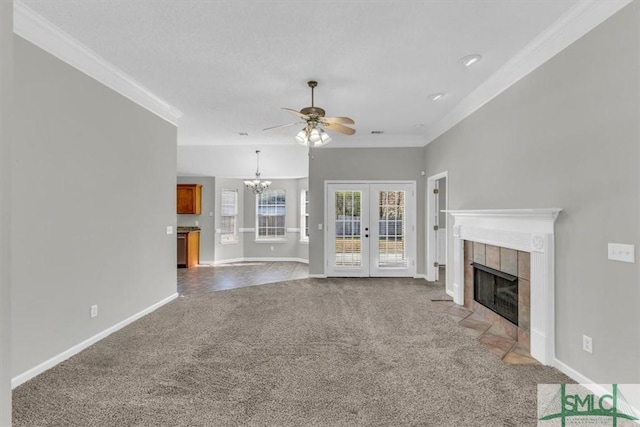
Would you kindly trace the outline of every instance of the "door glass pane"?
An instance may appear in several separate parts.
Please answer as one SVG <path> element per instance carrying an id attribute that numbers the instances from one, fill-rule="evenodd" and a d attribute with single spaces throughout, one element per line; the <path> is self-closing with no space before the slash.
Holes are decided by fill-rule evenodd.
<path id="1" fill-rule="evenodd" d="M 379 257 L 378 268 L 401 267 L 407 267 L 407 261 L 405 243 L 406 232 L 405 227 L 405 191 L 380 191 L 378 194 L 378 216 L 379 236 L 378 245 Z"/>
<path id="2" fill-rule="evenodd" d="M 362 191 L 336 191 L 335 197 L 335 266 L 362 266 L 361 234 L 360 232 L 361 220 L 361 209 Z"/>

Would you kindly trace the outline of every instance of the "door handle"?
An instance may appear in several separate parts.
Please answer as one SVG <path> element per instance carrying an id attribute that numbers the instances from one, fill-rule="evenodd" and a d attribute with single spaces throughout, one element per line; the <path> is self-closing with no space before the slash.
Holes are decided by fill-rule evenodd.
<path id="1" fill-rule="evenodd" d="M 365 234 L 365 237 L 367 238 L 370 236 L 367 234 Z"/>

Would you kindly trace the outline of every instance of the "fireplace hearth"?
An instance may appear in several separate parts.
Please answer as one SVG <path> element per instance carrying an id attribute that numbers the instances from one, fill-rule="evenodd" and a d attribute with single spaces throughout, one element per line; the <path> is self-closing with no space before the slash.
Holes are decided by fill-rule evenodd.
<path id="1" fill-rule="evenodd" d="M 506 319 L 517 326 L 518 324 L 518 277 L 489 267 L 475 262 L 471 263 L 474 270 L 474 300 Z"/>

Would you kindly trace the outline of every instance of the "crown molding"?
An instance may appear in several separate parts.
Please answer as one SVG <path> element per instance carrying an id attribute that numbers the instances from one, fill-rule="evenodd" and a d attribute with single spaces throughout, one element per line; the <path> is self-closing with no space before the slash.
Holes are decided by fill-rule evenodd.
<path id="1" fill-rule="evenodd" d="M 176 125 L 179 118 L 183 116 L 182 112 L 159 97 L 121 70 L 31 9 L 20 1 L 14 1 L 14 33 L 44 50 L 103 84 L 160 117 Z"/>
<path id="2" fill-rule="evenodd" d="M 449 113 L 428 130 L 425 136 L 425 144 L 430 143 L 470 115 L 485 104 L 583 36 L 632 1 L 628 0 L 594 1 L 590 0 L 581 0 L 554 23 L 539 35 L 474 91 L 466 97 Z"/>

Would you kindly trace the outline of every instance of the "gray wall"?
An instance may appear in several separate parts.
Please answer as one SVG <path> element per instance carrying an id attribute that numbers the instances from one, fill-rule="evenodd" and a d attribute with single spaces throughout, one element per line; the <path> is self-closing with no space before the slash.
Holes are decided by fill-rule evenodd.
<path id="1" fill-rule="evenodd" d="M 560 207 L 564 209 L 556 223 L 556 350 L 558 359 L 597 383 L 640 383 L 640 377 L 640 285 L 640 265 L 607 260 L 607 242 L 615 242 L 639 245 L 640 241 L 640 130 L 640 3 L 635 1 L 426 147 L 426 166 L 428 176 L 448 170 L 449 209 L 532 208 Z M 582 334 L 593 337 L 593 355 L 582 351 Z M 448 271 L 448 281 L 452 284 L 452 272 Z"/>
<path id="2" fill-rule="evenodd" d="M 296 258 L 298 255 L 298 247 L 300 246 L 299 233 L 287 232 L 285 241 L 279 242 L 256 242 L 254 232 L 243 232 L 244 246 L 244 256 L 248 258 Z M 286 192 L 286 216 L 285 223 L 287 228 L 297 228 L 299 221 L 299 203 L 298 184 L 297 179 L 278 179 L 273 181 L 269 189 L 284 189 Z M 255 228 L 256 208 L 256 198 L 254 194 L 248 191 L 244 191 L 244 217 L 243 222 L 245 228 Z"/>
<path id="3" fill-rule="evenodd" d="M 10 358 L 11 322 L 11 264 L 10 260 L 11 240 L 11 223 L 10 218 L 11 202 L 11 162 L 10 151 L 9 112 L 11 104 L 13 57 L 13 35 L 12 31 L 13 1 L 0 1 L 0 8 L 0 426 L 11 426 L 11 373 Z"/>
<path id="4" fill-rule="evenodd" d="M 18 375 L 176 293 L 176 250 L 175 235 L 166 235 L 166 226 L 176 224 L 175 203 L 177 130 L 174 126 L 17 36 L 14 40 L 15 138 L 12 175 L 12 228 L 20 231 L 12 246 L 12 373 Z M 99 304 L 99 316 L 91 320 L 89 314 L 91 304 Z"/>
<path id="5" fill-rule="evenodd" d="M 425 245 L 424 232 L 425 177 L 420 174 L 424 167 L 424 148 L 327 148 L 313 150 L 309 166 L 310 197 L 312 201 L 310 208 L 310 223 L 309 270 L 310 274 L 324 274 L 324 237 L 325 223 L 322 231 L 317 229 L 317 225 L 323 223 L 325 205 L 324 186 L 325 180 L 407 180 L 416 181 L 417 227 L 416 234 L 417 254 L 416 271 L 420 274 L 424 273 L 424 249 Z"/>
<path id="6" fill-rule="evenodd" d="M 216 178 L 216 199 L 215 203 L 216 227 L 219 230 L 221 226 L 221 194 L 222 190 L 238 190 L 238 215 L 236 219 L 238 229 L 245 227 L 244 222 L 244 204 L 245 192 L 243 181 L 239 179 L 221 178 Z M 220 236 L 218 233 L 215 238 L 216 250 L 216 261 L 240 259 L 244 257 L 244 233 L 238 232 L 238 241 L 235 243 L 228 243 L 222 244 L 220 241 Z"/>
<path id="7" fill-rule="evenodd" d="M 215 260 L 216 238 L 215 230 L 216 226 L 215 216 L 216 210 L 216 198 L 218 193 L 216 191 L 216 179 L 212 177 L 183 177 L 179 176 L 176 183 L 187 184 L 202 184 L 202 209 L 200 215 L 182 214 L 177 214 L 177 226 L 195 226 L 195 221 L 198 221 L 198 225 L 201 229 L 200 234 L 200 263 L 212 262 Z"/>

